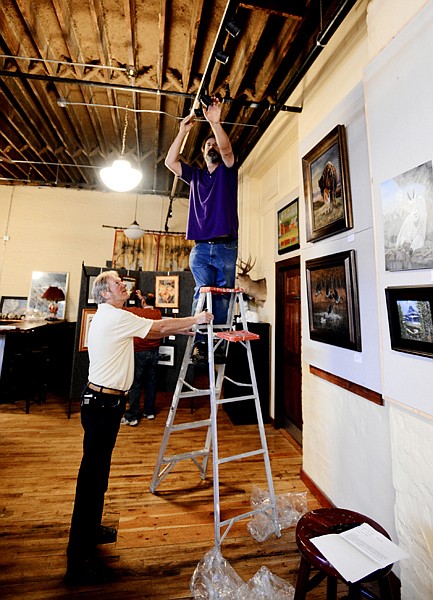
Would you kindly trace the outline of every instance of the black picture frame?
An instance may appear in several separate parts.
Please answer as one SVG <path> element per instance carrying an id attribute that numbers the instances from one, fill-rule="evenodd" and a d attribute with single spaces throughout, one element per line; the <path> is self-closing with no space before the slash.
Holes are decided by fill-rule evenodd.
<path id="1" fill-rule="evenodd" d="M 27 309 L 27 297 L 15 296 L 2 296 L 0 302 L 0 315 L 13 315 L 13 319 L 20 319 L 24 317 Z"/>
<path id="2" fill-rule="evenodd" d="M 433 285 L 423 287 L 390 287 L 385 289 L 390 334 L 391 350 L 433 358 Z"/>
<path id="3" fill-rule="evenodd" d="M 306 207 L 307 241 L 317 241 L 347 230 L 353 227 L 352 207 L 346 134 L 344 125 L 338 125 L 302 158 L 302 166 Z"/>
<path id="4" fill-rule="evenodd" d="M 355 249 L 335 254 L 306 261 L 306 270 L 309 318 L 310 338 L 317 341 L 361 352 L 361 334 L 357 279 Z"/>
<path id="5" fill-rule="evenodd" d="M 296 198 L 278 211 L 277 214 L 277 226 L 278 254 L 283 254 L 299 248 L 299 198 Z"/>

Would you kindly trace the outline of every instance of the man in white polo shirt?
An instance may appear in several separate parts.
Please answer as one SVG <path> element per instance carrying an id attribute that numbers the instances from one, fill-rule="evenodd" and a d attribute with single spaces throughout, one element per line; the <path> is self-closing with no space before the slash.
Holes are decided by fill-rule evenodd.
<path id="1" fill-rule="evenodd" d="M 192 317 L 164 319 L 156 321 L 139 317 L 121 308 L 129 296 L 126 286 L 115 271 L 108 271 L 100 274 L 95 280 L 92 293 L 98 308 L 90 326 L 88 335 L 89 369 L 89 381 L 82 394 L 81 407 L 81 420 L 84 431 L 83 455 L 78 475 L 75 500 L 67 552 L 68 566 L 64 582 L 73 585 L 88 585 L 108 582 L 113 575 L 98 559 L 96 545 L 116 541 L 117 530 L 101 525 L 105 493 L 107 489 L 112 455 L 129 390 L 132 384 L 134 375 L 134 360 L 133 337 L 161 338 L 173 334 L 189 334 L 193 326 L 208 323 L 213 319 L 213 314 L 204 311 Z"/>

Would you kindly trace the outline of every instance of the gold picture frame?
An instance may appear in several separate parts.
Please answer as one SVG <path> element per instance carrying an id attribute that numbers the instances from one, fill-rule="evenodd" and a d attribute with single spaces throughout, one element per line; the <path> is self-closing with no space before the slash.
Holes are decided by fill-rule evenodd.
<path id="1" fill-rule="evenodd" d="M 155 307 L 160 308 L 179 308 L 179 275 L 163 275 L 161 276 L 155 276 Z"/>
<path id="2" fill-rule="evenodd" d="M 333 130 L 302 158 L 302 164 L 306 210 L 307 240 L 314 242 L 353 228 L 353 221 L 346 133 L 344 125 L 337 125 Z"/>
<path id="3" fill-rule="evenodd" d="M 96 314 L 97 308 L 83 308 L 81 322 L 79 344 L 78 351 L 81 352 L 87 351 L 88 347 L 88 334 L 90 325 L 95 314 Z"/>

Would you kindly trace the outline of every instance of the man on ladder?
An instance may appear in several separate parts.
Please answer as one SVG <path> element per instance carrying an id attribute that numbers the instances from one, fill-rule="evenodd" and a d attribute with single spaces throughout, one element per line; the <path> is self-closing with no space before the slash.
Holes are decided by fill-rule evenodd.
<path id="1" fill-rule="evenodd" d="M 195 291 L 192 311 L 194 315 L 201 288 L 207 286 L 223 288 L 233 288 L 235 283 L 235 274 L 238 249 L 238 169 L 230 141 L 220 122 L 221 116 L 221 102 L 214 97 L 210 106 L 203 108 L 204 115 L 213 131 L 205 140 L 202 147 L 203 156 L 206 166 L 203 170 L 180 161 L 180 154 L 187 136 L 194 125 L 195 115 L 194 110 L 180 122 L 180 129 L 167 154 L 165 165 L 177 176 L 190 185 L 189 209 L 186 239 L 195 240 L 195 245 L 190 254 L 190 268 L 195 280 Z M 229 298 L 223 294 L 215 298 L 213 310 L 215 324 L 226 323 Z M 207 348 L 203 336 L 198 335 L 194 351 L 194 364 L 207 364 Z M 216 353 L 215 360 L 222 359 L 221 353 Z"/>
<path id="2" fill-rule="evenodd" d="M 215 546 L 219 547 L 234 522 L 258 512 L 265 512 L 272 521 L 276 535 L 280 534 L 268 452 L 250 345 L 250 341 L 255 336 L 247 331 L 246 317 L 242 301 L 242 289 L 234 289 L 238 242 L 238 221 L 237 206 L 238 170 L 230 141 L 220 122 L 221 104 L 217 98 L 212 98 L 211 104 L 202 110 L 212 129 L 212 134 L 205 139 L 202 149 L 206 167 L 202 169 L 185 164 L 179 158 L 188 134 L 194 124 L 195 114 L 193 110 L 181 123 L 179 132 L 169 150 L 164 164 L 176 175 L 190 185 L 190 199 L 187 232 L 186 238 L 195 240 L 195 245 L 190 255 L 190 267 L 196 283 L 192 314 L 205 308 L 214 314 L 214 321 L 210 327 L 200 328 L 196 331 L 194 339 L 188 341 L 151 485 L 152 492 L 180 460 L 191 459 L 198 468 L 204 480 L 209 456 L 212 447 Z M 254 455 L 261 455 L 264 461 L 271 502 L 265 509 L 255 510 L 221 522 L 219 487 L 219 464 L 237 460 Z M 260 437 L 260 448 L 245 454 L 221 458 L 218 455 L 217 415 L 218 405 L 227 401 L 238 401 L 242 399 L 255 401 Z M 222 352 L 222 343 L 239 342 L 243 344 L 247 352 L 251 378 L 251 394 L 227 400 L 220 399 L 224 377 L 226 352 Z M 207 431 L 204 448 L 176 455 L 165 455 L 171 433 L 205 427 Z M 179 399 L 210 395 L 210 418 L 202 421 L 174 424 Z M 192 387 L 185 379 L 190 362 L 209 366 L 209 389 L 201 390 Z M 232 328 L 236 304 L 240 305 L 243 335 L 233 336 Z"/>

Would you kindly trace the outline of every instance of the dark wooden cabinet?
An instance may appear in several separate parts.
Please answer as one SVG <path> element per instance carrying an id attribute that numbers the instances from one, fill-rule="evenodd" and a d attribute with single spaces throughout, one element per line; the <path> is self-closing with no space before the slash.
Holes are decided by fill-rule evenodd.
<path id="1" fill-rule="evenodd" d="M 265 423 L 270 421 L 269 411 L 270 389 L 270 325 L 266 323 L 248 323 L 248 329 L 252 332 L 260 335 L 260 340 L 251 341 L 252 354 L 259 395 L 262 415 Z M 225 373 L 229 378 L 242 383 L 251 382 L 246 348 L 240 343 L 230 343 Z M 257 423 L 256 412 L 253 399 L 224 404 L 222 405 L 233 424 L 252 424 Z M 228 381 L 224 381 L 224 398 L 236 397 L 247 394 L 251 388 L 243 388 L 235 385 Z"/>

